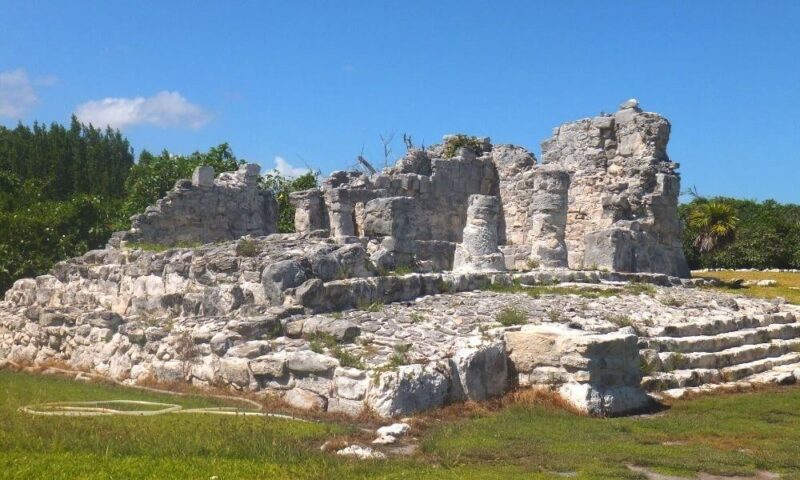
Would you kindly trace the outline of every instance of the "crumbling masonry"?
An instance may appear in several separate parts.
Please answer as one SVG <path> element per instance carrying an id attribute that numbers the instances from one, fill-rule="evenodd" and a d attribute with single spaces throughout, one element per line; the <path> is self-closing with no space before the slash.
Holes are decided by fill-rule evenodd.
<path id="1" fill-rule="evenodd" d="M 485 138 L 461 148 L 450 159 L 445 156 L 447 144 L 457 145 L 461 137 L 446 136 L 443 143 L 423 150 L 413 149 L 394 166 L 371 176 L 355 172 L 335 172 L 317 189 L 292 194 L 292 201 L 296 209 L 296 230 L 301 233 L 318 231 L 343 241 L 366 241 L 373 258 L 383 258 L 387 253 L 385 232 L 372 231 L 370 217 L 383 205 L 383 223 L 411 225 L 400 244 L 406 257 L 413 252 L 419 265 L 452 271 L 452 258 L 462 259 L 470 247 L 471 238 L 464 235 L 475 230 L 468 213 L 476 201 L 484 202 L 480 221 L 498 229 L 492 235 L 504 261 L 474 264 L 474 271 L 520 269 L 538 265 L 549 268 L 596 269 L 625 272 L 650 272 L 685 277 L 689 274 L 681 243 L 681 226 L 677 213 L 679 186 L 678 165 L 670 161 L 666 151 L 671 124 L 658 114 L 641 111 L 636 101 L 628 101 L 615 113 L 565 124 L 555 129 L 552 137 L 542 143 L 543 165 L 537 165 L 534 156 L 523 148 L 511 145 L 493 145 Z M 470 261 L 454 266 L 461 271 L 470 270 Z M 403 208 L 391 207 L 402 201 Z M 497 198 L 477 200 L 478 196 Z"/>

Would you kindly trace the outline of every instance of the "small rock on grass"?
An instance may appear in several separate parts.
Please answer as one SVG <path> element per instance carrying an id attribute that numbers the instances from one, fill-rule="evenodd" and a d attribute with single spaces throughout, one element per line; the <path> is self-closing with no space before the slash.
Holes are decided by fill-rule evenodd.
<path id="1" fill-rule="evenodd" d="M 358 445 L 351 445 L 347 447 L 337 451 L 336 454 L 342 456 L 357 458 L 362 460 L 377 459 L 385 459 L 386 455 L 382 452 L 376 451 L 371 448 Z"/>

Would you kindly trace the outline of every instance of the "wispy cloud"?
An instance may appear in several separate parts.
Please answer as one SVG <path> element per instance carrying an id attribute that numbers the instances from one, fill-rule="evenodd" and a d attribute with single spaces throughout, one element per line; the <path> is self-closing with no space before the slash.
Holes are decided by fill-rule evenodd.
<path id="1" fill-rule="evenodd" d="M 99 127 L 109 126 L 121 129 L 131 126 L 144 124 L 164 128 L 184 128 L 199 129 L 210 121 L 212 116 L 201 107 L 189 101 L 178 92 L 162 91 L 150 97 L 118 98 L 110 97 L 99 100 L 93 100 L 80 105 L 75 109 L 75 114 L 81 122 L 90 123 Z"/>
<path id="2" fill-rule="evenodd" d="M 307 167 L 297 167 L 292 165 L 283 158 L 277 155 L 274 160 L 275 164 L 274 170 L 278 172 L 281 175 L 287 177 L 298 177 L 307 173 L 311 170 Z"/>
<path id="3" fill-rule="evenodd" d="M 27 73 L 23 68 L 4 72 L 0 72 L 0 117 L 6 117 L 14 119 L 20 119 L 32 108 L 39 102 L 39 98 Z"/>

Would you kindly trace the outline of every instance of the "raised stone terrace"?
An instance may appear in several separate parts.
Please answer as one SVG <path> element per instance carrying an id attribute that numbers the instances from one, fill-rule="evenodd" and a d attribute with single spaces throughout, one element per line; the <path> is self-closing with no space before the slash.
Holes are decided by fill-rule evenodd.
<path id="1" fill-rule="evenodd" d="M 57 264 L 49 274 L 17 281 L 0 304 L 0 366 L 59 363 L 133 384 L 147 381 L 182 382 L 275 396 L 296 407 L 357 415 L 367 409 L 383 416 L 399 416 L 464 400 L 483 400 L 519 388 L 546 388 L 556 391 L 580 410 L 604 416 L 647 410 L 659 396 L 680 396 L 689 392 L 797 382 L 800 371 L 800 308 L 783 302 L 741 298 L 703 288 L 706 280 L 689 278 L 679 241 L 677 166 L 665 156 L 670 123 L 656 114 L 642 112 L 636 102 L 626 102 L 616 114 L 564 124 L 543 144 L 544 166 L 520 147 L 460 136 L 447 137 L 442 145 L 412 150 L 393 167 L 374 174 L 335 172 L 317 189 L 294 194 L 297 234 L 275 234 L 276 205 L 271 193 L 258 190 L 256 165 L 216 176 L 202 167 L 134 221 L 134 229 L 114 235 L 108 247 Z M 195 248 L 169 247 L 184 242 L 202 242 Z M 153 242 L 163 244 L 162 251 L 142 250 Z"/>

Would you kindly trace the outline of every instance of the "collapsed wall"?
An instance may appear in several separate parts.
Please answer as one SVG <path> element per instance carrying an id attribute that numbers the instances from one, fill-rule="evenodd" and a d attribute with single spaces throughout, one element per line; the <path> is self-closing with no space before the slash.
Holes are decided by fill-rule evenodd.
<path id="1" fill-rule="evenodd" d="M 214 169 L 209 166 L 202 166 L 195 169 L 192 180 L 179 180 L 173 189 L 142 213 L 132 217 L 132 226 L 129 231 L 116 233 L 111 240 L 111 245 L 118 246 L 120 241 L 155 243 L 163 245 L 175 245 L 181 243 L 207 243 L 238 238 L 245 235 L 262 236 L 277 232 L 277 205 L 272 192 L 259 189 L 257 184 L 261 167 L 255 163 L 241 166 L 236 172 L 225 172 L 214 178 Z"/>
<path id="2" fill-rule="evenodd" d="M 570 268 L 605 268 L 614 271 L 655 272 L 684 277 L 690 276 L 684 256 L 681 241 L 681 223 L 677 213 L 679 190 L 678 164 L 671 162 L 666 151 L 670 130 L 670 123 L 658 114 L 642 111 L 634 99 L 622 105 L 618 112 L 565 124 L 555 129 L 552 137 L 542 143 L 542 164 L 563 168 L 571 173 L 566 239 Z"/>

